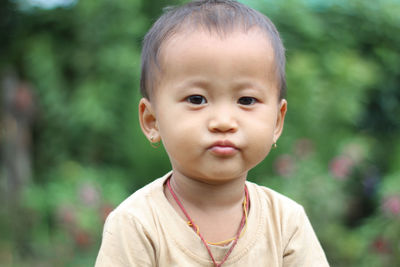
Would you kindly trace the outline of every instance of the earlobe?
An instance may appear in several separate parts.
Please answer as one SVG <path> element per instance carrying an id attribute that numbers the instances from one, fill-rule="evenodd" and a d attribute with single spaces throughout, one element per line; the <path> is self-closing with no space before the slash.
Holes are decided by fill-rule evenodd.
<path id="1" fill-rule="evenodd" d="M 141 128 L 143 132 L 147 138 L 151 143 L 156 143 L 160 141 L 160 138 L 158 126 L 155 113 L 151 103 L 147 98 L 142 98 L 139 103 L 139 119 Z"/>
<path id="2" fill-rule="evenodd" d="M 286 99 L 282 99 L 279 104 L 279 107 L 277 117 L 276 125 L 274 133 L 274 142 L 277 142 L 282 132 L 284 124 L 285 117 L 287 109 L 287 103 Z"/>

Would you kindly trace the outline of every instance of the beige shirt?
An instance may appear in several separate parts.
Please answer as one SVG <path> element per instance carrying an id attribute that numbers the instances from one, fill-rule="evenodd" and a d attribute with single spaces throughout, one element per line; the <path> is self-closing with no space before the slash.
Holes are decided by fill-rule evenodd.
<path id="1" fill-rule="evenodd" d="M 111 266 L 115 267 L 120 266 L 204 266 L 211 267 L 213 264 L 205 247 L 199 237 L 178 214 L 169 203 L 163 191 L 163 184 L 172 173 L 168 173 L 163 177 L 158 179 L 134 193 L 123 202 L 108 216 L 104 228 L 102 244 L 96 262 L 96 267 Z M 329 266 L 328 262 L 302 206 L 282 195 L 272 190 L 250 182 L 246 182 L 248 188 L 251 206 L 248 216 L 246 232 L 238 241 L 236 246 L 223 266 L 267 266 L 320 267 Z M 212 253 L 218 262 L 223 258 L 229 247 L 211 246 Z"/>

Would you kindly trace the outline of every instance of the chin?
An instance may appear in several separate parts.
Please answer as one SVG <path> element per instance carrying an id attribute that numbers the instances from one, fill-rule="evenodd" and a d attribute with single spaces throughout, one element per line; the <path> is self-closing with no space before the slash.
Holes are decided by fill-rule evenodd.
<path id="1" fill-rule="evenodd" d="M 221 170 L 216 170 L 218 171 L 207 172 L 209 173 L 204 173 L 202 176 L 204 181 L 211 184 L 222 184 L 239 178 L 246 177 L 247 172 L 236 172 L 231 170 L 227 171 Z"/>

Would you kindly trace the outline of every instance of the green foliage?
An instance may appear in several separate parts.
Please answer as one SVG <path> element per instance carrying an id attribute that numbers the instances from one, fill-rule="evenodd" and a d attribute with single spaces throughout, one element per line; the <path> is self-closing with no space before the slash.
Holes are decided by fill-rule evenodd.
<path id="1" fill-rule="evenodd" d="M 163 7 L 180 1 L 107 1 L 85 0 L 65 8 L 43 9 L 36 7 L 18 9 L 16 1 L 2 1 L 0 16 L 0 49 L 8 53 L 0 53 L 0 68 L 14 70 L 32 85 L 36 106 L 35 120 L 33 126 L 33 180 L 20 192 L 20 205 L 10 212 L 0 210 L 1 221 L 0 266 L 93 266 L 100 243 L 102 226 L 107 213 L 131 193 L 171 168 L 162 148 L 153 149 L 141 133 L 137 117 L 137 105 L 139 97 L 140 48 L 142 38 Z M 251 172 L 251 179 L 287 195 L 304 205 L 332 266 L 395 266 L 400 264 L 400 134 L 400 93 L 398 89 L 400 82 L 400 2 L 391 0 L 369 1 L 271 0 L 243 1 L 268 15 L 278 27 L 287 49 L 288 112 L 283 135 L 266 160 Z"/>
<path id="2" fill-rule="evenodd" d="M 85 167 L 75 162 L 65 162 L 62 166 L 48 173 L 48 182 L 43 185 L 33 184 L 26 188 L 22 196 L 22 201 L 25 214 L 29 214 L 28 220 L 32 242 L 26 245 L 26 250 L 30 252 L 34 260 L 40 263 L 55 266 L 61 263 L 73 266 L 84 266 L 93 264 L 93 256 L 97 251 L 101 236 L 102 226 L 108 213 L 124 198 L 129 195 L 124 182 L 124 174 L 118 169 Z M 79 264 L 83 257 L 88 259 L 85 264 Z"/>

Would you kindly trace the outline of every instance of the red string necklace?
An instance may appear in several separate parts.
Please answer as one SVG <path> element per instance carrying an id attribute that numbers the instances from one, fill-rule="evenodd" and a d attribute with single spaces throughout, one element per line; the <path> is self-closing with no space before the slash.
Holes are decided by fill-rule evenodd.
<path id="1" fill-rule="evenodd" d="M 170 178 L 168 178 L 167 182 L 167 186 L 169 190 L 169 191 L 180 208 L 186 217 L 188 221 L 188 225 L 192 227 L 193 229 L 198 235 L 202 241 L 206 248 L 215 266 L 216 267 L 220 267 L 227 259 L 236 245 L 247 220 L 247 213 L 249 206 L 249 200 L 247 187 L 245 185 L 245 198 L 243 203 L 244 209 L 242 220 L 238 230 L 232 244 L 230 248 L 220 263 L 217 263 L 213 255 L 209 246 L 208 242 L 204 239 L 199 230 L 199 228 L 193 221 L 176 195 L 173 190 L 170 184 Z M 226 241 L 222 242 L 223 243 Z"/>

